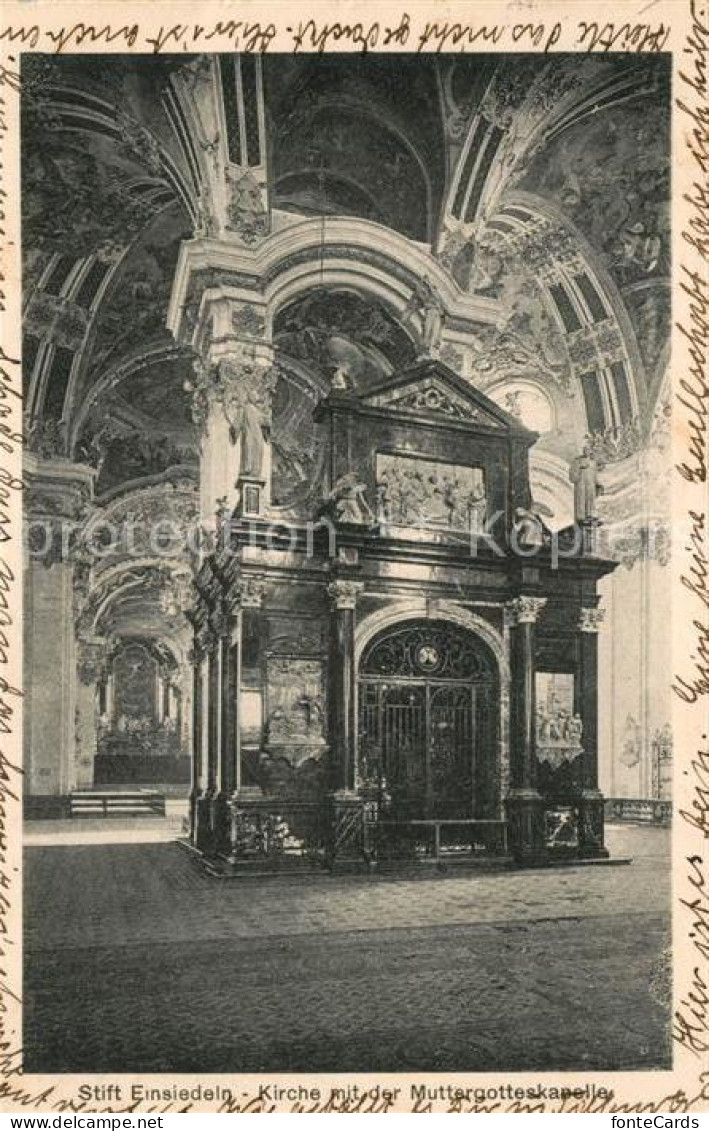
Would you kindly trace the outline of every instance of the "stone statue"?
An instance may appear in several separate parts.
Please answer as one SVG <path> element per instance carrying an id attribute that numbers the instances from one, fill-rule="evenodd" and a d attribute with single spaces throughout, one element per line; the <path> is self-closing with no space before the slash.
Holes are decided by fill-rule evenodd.
<path id="1" fill-rule="evenodd" d="M 220 363 L 220 374 L 225 382 L 226 388 L 223 401 L 224 411 L 230 426 L 230 436 L 233 443 L 241 441 L 240 466 L 240 477 L 260 479 L 262 475 L 265 441 L 270 433 L 272 413 L 272 401 L 277 379 L 275 370 L 261 370 L 252 366 L 241 366 L 231 361 L 227 360 Z"/>
<path id="2" fill-rule="evenodd" d="M 573 714 L 568 722 L 568 738 L 571 745 L 575 747 L 580 746 L 583 730 L 583 724 L 582 720 L 578 714 Z"/>
<path id="3" fill-rule="evenodd" d="M 345 392 L 349 391 L 350 387 L 349 377 L 345 369 L 338 365 L 333 374 L 330 383 L 331 390 L 335 392 Z"/>
<path id="4" fill-rule="evenodd" d="M 381 481 L 376 484 L 376 514 L 378 522 L 387 522 L 390 516 L 391 502 L 387 479 L 383 476 Z"/>
<path id="5" fill-rule="evenodd" d="M 519 507 L 515 510 L 512 534 L 520 546 L 529 547 L 544 545 L 544 526 L 538 515 L 524 508 Z"/>
<path id="6" fill-rule="evenodd" d="M 467 508 L 469 515 L 469 521 L 470 529 L 474 531 L 481 531 L 484 526 L 487 513 L 487 502 L 484 487 L 480 486 L 470 494 L 468 498 Z"/>
<path id="7" fill-rule="evenodd" d="M 220 529 L 227 523 L 231 515 L 231 511 L 228 502 L 228 496 L 221 496 L 216 501 L 216 518 L 217 528 Z"/>
<path id="8" fill-rule="evenodd" d="M 599 465 L 597 460 L 591 453 L 588 441 L 580 455 L 572 462 L 569 473 L 570 479 L 574 486 L 574 501 L 575 519 L 578 523 L 591 521 L 596 518 L 598 495 L 604 492 L 598 481 L 598 475 Z"/>
<path id="9" fill-rule="evenodd" d="M 329 499 L 334 508 L 337 521 L 360 524 L 374 522 L 374 515 L 365 495 L 366 485 L 358 481 L 357 476 L 353 473 L 348 473 L 337 481 L 330 494 Z"/>
<path id="10" fill-rule="evenodd" d="M 404 312 L 404 321 L 410 324 L 412 317 L 418 316 L 421 322 L 422 356 L 435 356 L 439 352 L 442 338 L 444 318 L 444 310 L 433 288 L 428 279 L 424 279 L 417 282 L 413 290 Z"/>

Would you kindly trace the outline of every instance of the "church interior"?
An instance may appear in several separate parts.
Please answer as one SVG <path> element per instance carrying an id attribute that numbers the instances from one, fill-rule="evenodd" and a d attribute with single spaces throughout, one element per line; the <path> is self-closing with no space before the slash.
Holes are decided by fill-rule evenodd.
<path id="1" fill-rule="evenodd" d="M 352 871 L 424 862 L 604 860 L 606 821 L 666 822 L 672 770 L 669 687 L 662 660 L 668 634 L 670 397 L 669 64 L 665 57 L 252 55 L 24 57 L 22 123 L 25 463 L 25 814 L 29 818 L 179 810 L 185 843 L 220 874 L 316 867 Z"/>

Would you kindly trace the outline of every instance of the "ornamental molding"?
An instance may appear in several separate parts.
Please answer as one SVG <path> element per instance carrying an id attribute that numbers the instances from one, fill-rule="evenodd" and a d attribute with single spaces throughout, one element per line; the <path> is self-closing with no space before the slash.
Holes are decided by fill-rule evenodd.
<path id="1" fill-rule="evenodd" d="M 78 637 L 89 635 L 105 620 L 110 623 L 111 609 L 117 599 L 132 590 L 138 589 L 148 603 L 152 602 L 159 607 L 161 593 L 172 584 L 178 570 L 166 562 L 152 560 L 125 561 L 101 575 L 95 582 L 86 598 L 78 600 L 75 605 L 75 624 Z"/>
<path id="2" fill-rule="evenodd" d="M 642 448 L 644 443 L 642 426 L 638 417 L 633 417 L 617 427 L 610 426 L 602 431 L 590 433 L 588 437 L 587 446 L 588 453 L 595 458 L 600 467 L 615 462 L 620 462 L 632 456 Z"/>
<path id="3" fill-rule="evenodd" d="M 465 422 L 476 422 L 499 430 L 503 427 L 498 420 L 452 389 L 449 383 L 435 376 L 429 376 L 417 382 L 381 393 L 372 402 L 378 406 L 418 414 L 442 416 Z"/>
<path id="4" fill-rule="evenodd" d="M 102 639 L 98 640 L 80 640 L 78 644 L 77 673 L 80 682 L 85 686 L 90 686 L 99 682 L 107 674 L 109 659 L 116 642 L 111 639 Z"/>
<path id="5" fill-rule="evenodd" d="M 341 580 L 336 580 L 328 584 L 327 591 L 334 609 L 339 610 L 354 610 L 356 607 L 358 596 L 364 589 L 364 583 Z"/>
<path id="6" fill-rule="evenodd" d="M 208 423 L 212 407 L 219 404 L 231 429 L 238 432 L 243 426 L 244 409 L 248 405 L 254 405 L 262 409 L 265 424 L 270 420 L 271 405 L 278 377 L 278 369 L 265 359 L 261 361 L 256 360 L 247 352 L 234 350 L 232 345 L 230 352 L 214 362 L 207 361 L 200 355 L 196 356 L 193 363 L 193 376 L 184 381 L 183 389 L 192 395 L 192 420 L 205 436 L 208 431 Z"/>
<path id="7" fill-rule="evenodd" d="M 599 606 L 594 607 L 582 607 L 580 611 L 578 626 L 579 630 L 584 633 L 598 633 L 605 618 L 605 609 Z"/>
<path id="8" fill-rule="evenodd" d="M 639 520 L 602 527 L 599 533 L 598 546 L 600 552 L 623 565 L 626 569 L 631 570 L 640 562 L 654 562 L 665 568 L 671 563 L 672 549 L 671 524 L 665 520 L 658 520 L 647 523 Z"/>
<path id="9" fill-rule="evenodd" d="M 511 625 L 532 624 L 536 622 L 547 603 L 547 598 L 525 595 L 521 595 L 508 603 L 507 608 L 508 623 Z"/>
<path id="10" fill-rule="evenodd" d="M 466 323 L 495 322 L 499 309 L 499 302 L 478 296 L 462 295 L 450 275 L 428 250 L 406 238 L 373 222 L 351 217 L 330 217 L 327 224 L 327 242 L 323 253 L 321 220 L 313 218 L 274 231 L 258 244 L 249 246 L 233 242 L 199 239 L 183 245 L 166 324 L 173 334 L 180 338 L 184 313 L 192 286 L 192 277 L 198 274 L 245 279 L 262 289 L 269 305 L 269 316 L 300 293 L 309 290 L 324 268 L 325 277 L 339 271 L 338 261 L 346 263 L 349 272 L 359 277 L 362 287 L 390 304 L 393 310 L 403 313 L 413 280 L 428 277 L 445 310 L 446 318 L 463 319 Z"/>
<path id="11" fill-rule="evenodd" d="M 229 599 L 232 611 L 236 612 L 240 609 L 258 609 L 262 607 L 266 584 L 263 578 L 255 576 L 242 576 L 229 587 Z"/>
<path id="12" fill-rule="evenodd" d="M 501 744 L 506 748 L 508 697 L 510 678 L 508 647 L 503 633 L 488 619 L 456 601 L 442 599 L 433 601 L 419 598 L 395 601 L 383 608 L 369 613 L 358 621 L 355 631 L 355 662 L 358 667 L 365 648 L 374 636 L 393 625 L 413 620 L 428 620 L 447 621 L 464 628 L 483 639 L 495 655 L 498 667 L 501 689 Z"/>
<path id="13" fill-rule="evenodd" d="M 242 303 L 233 307 L 231 311 L 231 327 L 235 333 L 242 337 L 256 339 L 263 339 L 266 333 L 266 320 L 264 308 L 250 304 Z"/>
<path id="14" fill-rule="evenodd" d="M 41 292 L 32 299 L 24 320 L 26 333 L 42 338 L 46 338 L 58 346 L 76 351 L 83 343 L 89 323 L 89 311 L 66 298 L 52 296 Z"/>

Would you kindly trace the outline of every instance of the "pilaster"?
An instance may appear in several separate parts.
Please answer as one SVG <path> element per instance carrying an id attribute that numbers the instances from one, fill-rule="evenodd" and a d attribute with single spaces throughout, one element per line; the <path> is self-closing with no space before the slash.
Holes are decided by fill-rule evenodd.
<path id="1" fill-rule="evenodd" d="M 94 471 L 62 459 L 40 459 L 26 452 L 24 463 L 25 485 L 25 569 L 23 626 L 24 640 L 24 757 L 26 790 L 29 795 L 66 795 L 78 784 L 89 784 L 93 779 L 96 730 L 95 688 L 86 691 L 77 674 L 78 657 L 75 624 L 75 585 L 86 580 L 74 557 L 75 540 L 93 493 Z M 77 750 L 82 751 L 80 764 L 77 759 Z"/>
<path id="2" fill-rule="evenodd" d="M 364 803 L 355 790 L 356 752 L 356 695 L 355 632 L 357 600 L 364 587 L 362 582 L 335 578 L 328 586 L 331 609 L 328 675 L 328 729 L 330 748 L 330 783 L 331 787 L 330 842 L 328 848 L 328 859 L 331 867 L 348 868 L 359 866 L 363 860 Z"/>
<path id="3" fill-rule="evenodd" d="M 604 858 L 609 855 L 604 843 L 604 799 L 598 787 L 598 634 L 604 619 L 604 610 L 597 606 L 581 607 L 578 625 L 578 643 L 576 684 L 577 708 L 583 722 L 582 786 L 579 807 L 579 855 L 588 858 Z"/>
<path id="4" fill-rule="evenodd" d="M 546 854 L 544 803 L 537 789 L 536 768 L 535 685 L 535 624 L 547 602 L 545 598 L 521 594 L 507 605 L 507 615 L 511 645 L 511 675 L 510 790 L 506 801 L 512 850 L 518 863 L 529 864 L 544 862 Z"/>

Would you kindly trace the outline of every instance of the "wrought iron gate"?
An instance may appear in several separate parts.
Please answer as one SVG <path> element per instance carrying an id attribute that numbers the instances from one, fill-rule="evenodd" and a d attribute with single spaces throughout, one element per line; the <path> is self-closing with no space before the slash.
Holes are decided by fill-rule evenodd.
<path id="1" fill-rule="evenodd" d="M 364 654 L 360 670 L 359 703 L 359 729 L 360 777 L 371 782 L 384 781 L 396 816 L 403 820 L 422 818 L 457 819 L 485 815 L 489 793 L 490 752 L 493 736 L 491 704 L 495 686 L 494 672 L 486 649 L 472 636 L 452 625 L 424 621 L 395 630 L 377 638 Z"/>

